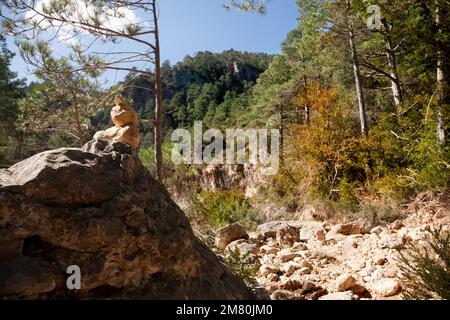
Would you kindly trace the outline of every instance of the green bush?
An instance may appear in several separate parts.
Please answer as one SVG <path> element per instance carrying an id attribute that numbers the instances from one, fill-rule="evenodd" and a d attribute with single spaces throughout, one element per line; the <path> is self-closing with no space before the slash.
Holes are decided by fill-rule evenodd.
<path id="1" fill-rule="evenodd" d="M 438 229 L 433 230 L 431 238 L 428 242 L 426 247 L 415 247 L 411 246 L 407 254 L 400 253 L 401 258 L 400 260 L 401 264 L 400 267 L 405 283 L 409 289 L 402 295 L 406 299 L 450 299 L 450 233 L 442 231 L 442 227 Z"/>
<path id="2" fill-rule="evenodd" d="M 240 190 L 213 191 L 203 190 L 198 193 L 191 196 L 187 210 L 189 218 L 197 225 L 208 225 L 215 228 L 223 226 L 231 223 L 238 222 L 249 228 L 255 227 L 258 223 L 255 212 L 250 202 Z"/>
<path id="3" fill-rule="evenodd" d="M 337 206 L 339 210 L 349 212 L 355 212 L 358 208 L 359 202 L 355 194 L 355 190 L 358 182 L 349 183 L 346 179 L 342 179 L 338 185 L 338 191 L 339 197 L 337 201 Z"/>
<path id="4" fill-rule="evenodd" d="M 259 261 L 249 256 L 251 254 L 241 255 L 239 249 L 229 252 L 225 258 L 225 263 L 230 271 L 245 282 L 248 285 L 252 285 L 256 284 L 256 275 L 260 267 Z"/>

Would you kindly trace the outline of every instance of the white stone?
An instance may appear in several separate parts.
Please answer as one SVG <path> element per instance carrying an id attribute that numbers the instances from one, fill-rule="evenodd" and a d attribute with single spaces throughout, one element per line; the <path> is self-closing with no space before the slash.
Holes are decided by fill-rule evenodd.
<path id="1" fill-rule="evenodd" d="M 294 262 L 290 262 L 282 266 L 282 271 L 284 272 L 286 276 L 289 276 L 293 274 L 296 270 L 301 268 L 301 265 L 298 263 Z"/>
<path id="2" fill-rule="evenodd" d="M 267 265 L 262 265 L 259 270 L 260 274 L 264 276 L 266 276 L 270 274 L 271 273 L 277 274 L 281 272 L 280 267 L 274 264 L 269 264 Z"/>
<path id="3" fill-rule="evenodd" d="M 353 293 L 350 291 L 346 291 L 348 292 L 337 292 L 328 294 L 319 298 L 319 300 L 352 300 L 353 298 Z"/>
<path id="4" fill-rule="evenodd" d="M 277 254 L 279 250 L 278 248 L 268 245 L 264 245 L 260 247 L 260 251 L 261 253 L 270 254 Z"/>
<path id="5" fill-rule="evenodd" d="M 395 279 L 384 278 L 386 279 L 381 279 L 372 284 L 373 289 L 379 294 L 384 297 L 389 297 L 393 296 L 399 292 L 401 287 L 399 281 Z"/>
<path id="6" fill-rule="evenodd" d="M 384 229 L 380 226 L 379 226 L 372 228 L 370 231 L 371 235 L 372 234 L 380 235 L 380 234 L 383 230 Z"/>

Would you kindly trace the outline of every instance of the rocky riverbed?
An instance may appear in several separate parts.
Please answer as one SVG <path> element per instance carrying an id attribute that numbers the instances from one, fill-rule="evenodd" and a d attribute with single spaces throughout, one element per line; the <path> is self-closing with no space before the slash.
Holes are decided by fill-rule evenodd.
<path id="1" fill-rule="evenodd" d="M 334 225 L 319 221 L 275 221 L 260 225 L 255 232 L 248 232 L 239 225 L 230 225 L 217 232 L 216 245 L 226 251 L 239 249 L 241 255 L 249 255 L 261 265 L 257 274 L 257 282 L 267 290 L 271 298 L 277 300 L 306 299 L 335 300 L 382 299 L 401 299 L 401 293 L 405 289 L 398 265 L 399 252 L 405 251 L 409 244 L 416 245 L 424 245 L 431 234 L 432 229 L 441 225 L 449 231 L 450 213 L 448 195 L 434 196 L 428 193 L 420 195 L 404 212 L 405 218 L 383 226 L 370 227 L 358 222 Z"/>

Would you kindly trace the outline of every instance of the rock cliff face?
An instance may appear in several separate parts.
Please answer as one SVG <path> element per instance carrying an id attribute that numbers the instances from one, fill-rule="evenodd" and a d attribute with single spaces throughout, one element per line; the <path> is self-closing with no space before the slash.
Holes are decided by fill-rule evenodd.
<path id="1" fill-rule="evenodd" d="M 260 173 L 259 169 L 249 165 L 215 165 L 211 164 L 200 170 L 200 185 L 204 188 L 210 190 L 228 190 L 233 188 L 237 188 L 243 191 L 248 198 L 256 194 L 258 185 L 262 184 L 265 177 Z"/>
<path id="2" fill-rule="evenodd" d="M 163 187 L 149 174 L 131 148 L 118 142 L 108 142 L 93 140 L 81 149 L 65 148 L 43 152 L 0 172 L 0 297 L 7 298 L 130 298 L 153 299 L 252 299 L 253 295 L 242 282 L 228 271 L 211 251 L 195 237 L 188 220 Z M 69 290 L 66 285 L 67 268 L 72 265 L 80 266 L 81 273 L 81 290 Z"/>

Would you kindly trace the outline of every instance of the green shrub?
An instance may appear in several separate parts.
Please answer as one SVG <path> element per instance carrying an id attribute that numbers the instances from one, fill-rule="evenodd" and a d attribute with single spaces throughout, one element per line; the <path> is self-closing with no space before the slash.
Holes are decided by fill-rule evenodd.
<path id="1" fill-rule="evenodd" d="M 402 295 L 406 299 L 450 299 L 450 233 L 442 231 L 442 227 L 438 229 L 433 230 L 431 238 L 428 242 L 426 247 L 415 247 L 411 246 L 407 254 L 400 253 L 401 258 L 400 260 L 401 264 L 400 267 L 405 283 L 409 289 Z"/>
<path id="2" fill-rule="evenodd" d="M 251 254 L 241 255 L 239 249 L 229 252 L 225 258 L 225 263 L 230 271 L 245 282 L 248 285 L 252 285 L 256 284 L 256 275 L 260 267 L 260 265 L 257 259 L 253 259 L 250 255 Z"/>
<path id="3" fill-rule="evenodd" d="M 258 223 L 255 212 L 249 200 L 245 197 L 244 193 L 238 190 L 214 191 L 203 190 L 198 193 L 191 196 L 187 211 L 189 217 L 196 225 L 208 225 L 215 228 L 223 226 L 231 223 L 238 222 L 249 228 L 254 228 Z"/>
<path id="4" fill-rule="evenodd" d="M 351 213 L 357 211 L 359 202 L 355 194 L 356 185 L 359 183 L 355 182 L 350 183 L 346 179 L 342 179 L 339 183 L 338 187 L 338 191 L 339 197 L 337 201 L 337 205 L 339 210 L 349 212 Z"/>

